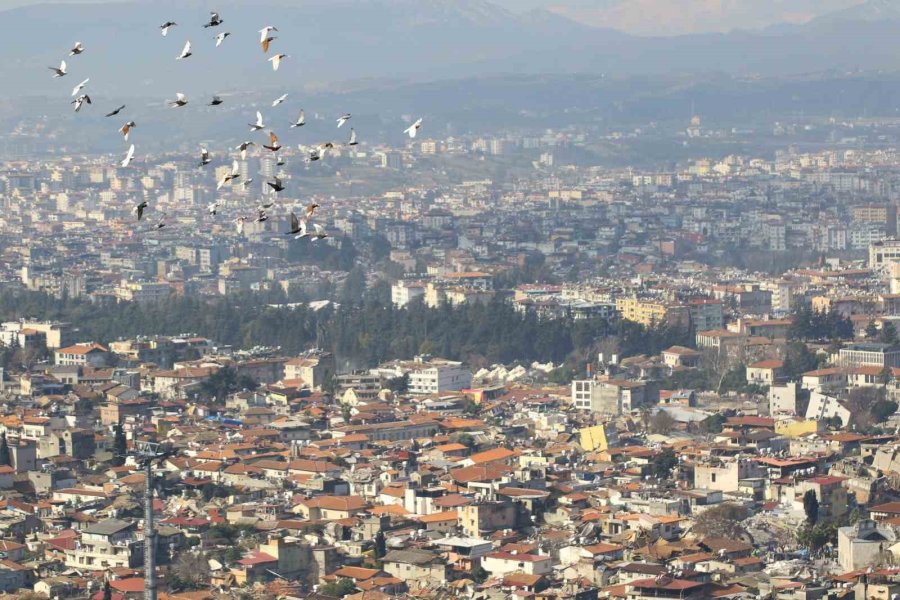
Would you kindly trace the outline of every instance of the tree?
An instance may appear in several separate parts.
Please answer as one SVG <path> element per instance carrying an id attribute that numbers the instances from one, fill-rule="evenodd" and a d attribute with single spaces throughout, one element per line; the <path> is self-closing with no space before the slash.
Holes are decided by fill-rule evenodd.
<path id="1" fill-rule="evenodd" d="M 667 447 L 654 458 L 651 464 L 651 471 L 654 477 L 658 479 L 669 479 L 672 470 L 678 463 L 678 459 L 674 451 L 671 447 Z"/>
<path id="2" fill-rule="evenodd" d="M 115 424 L 114 429 L 113 456 L 111 461 L 113 466 L 122 466 L 125 462 L 127 451 L 127 442 L 124 431 L 121 424 Z"/>
<path id="3" fill-rule="evenodd" d="M 676 423 L 675 419 L 667 412 L 663 410 L 659 410 L 651 419 L 650 425 L 653 432 L 659 434 L 665 435 L 671 432 L 674 427 L 675 427 Z"/>
<path id="4" fill-rule="evenodd" d="M 387 552 L 386 543 L 386 539 L 383 531 L 379 530 L 376 535 L 374 539 L 375 553 L 375 557 L 379 559 L 383 558 Z"/>
<path id="5" fill-rule="evenodd" d="M 693 531 L 702 537 L 720 537 L 732 539 L 738 539 L 746 533 L 743 523 L 750 515 L 749 511 L 743 505 L 731 503 L 721 503 L 704 511 L 697 516 L 694 521 Z"/>
<path id="6" fill-rule="evenodd" d="M 792 378 L 796 378 L 805 372 L 818 368 L 819 364 L 819 360 L 817 356 L 809 350 L 805 343 L 794 341 L 788 343 L 786 348 L 783 368 L 783 372 L 786 377 Z"/>
<path id="7" fill-rule="evenodd" d="M 489 578 L 489 573 L 484 569 L 480 563 L 475 566 L 471 573 L 472 579 L 476 583 L 483 583 Z"/>
<path id="8" fill-rule="evenodd" d="M 819 508 L 819 504 L 817 496 L 814 490 L 808 490 L 803 497 L 803 506 L 807 521 L 811 525 L 815 525 L 818 519 Z"/>
<path id="9" fill-rule="evenodd" d="M 259 384 L 252 378 L 246 375 L 238 375 L 237 371 L 231 367 L 224 367 L 215 372 L 206 380 L 200 386 L 201 391 L 219 404 L 223 404 L 227 396 L 235 392 L 245 389 L 252 390 L 257 388 Z"/>
<path id="10" fill-rule="evenodd" d="M 356 591 L 356 587 L 353 581 L 347 578 L 342 578 L 336 581 L 327 583 L 321 586 L 319 590 L 320 594 L 337 598 L 342 598 Z"/>
<path id="11" fill-rule="evenodd" d="M 883 323 L 881 330 L 880 337 L 882 342 L 887 344 L 896 345 L 900 339 L 898 339 L 898 334 L 896 328 L 892 322 L 887 321 Z"/>
<path id="12" fill-rule="evenodd" d="M 8 466 L 12 466 L 11 455 L 5 431 L 0 438 L 0 464 Z"/>
<path id="13" fill-rule="evenodd" d="M 410 378 L 408 373 L 405 373 L 401 376 L 391 378 L 386 381 L 386 387 L 396 393 L 405 393 L 408 391 Z"/>
<path id="14" fill-rule="evenodd" d="M 180 552 L 173 566 L 171 572 L 173 576 L 170 582 L 171 587 L 180 591 L 186 591 L 195 590 L 200 588 L 209 582 L 210 576 L 210 570 L 207 558 L 203 553 L 195 552 Z"/>
<path id="15" fill-rule="evenodd" d="M 865 337 L 868 339 L 876 339 L 879 335 L 879 331 L 874 321 L 875 320 L 870 320 L 867 325 L 865 329 Z"/>

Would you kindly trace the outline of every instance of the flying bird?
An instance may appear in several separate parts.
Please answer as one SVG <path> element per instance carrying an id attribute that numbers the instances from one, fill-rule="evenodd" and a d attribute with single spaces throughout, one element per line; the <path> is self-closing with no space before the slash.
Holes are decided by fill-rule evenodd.
<path id="1" fill-rule="evenodd" d="M 219 47 L 226 38 L 232 34 L 229 32 L 221 32 L 215 37 L 216 45 L 216 47 Z"/>
<path id="2" fill-rule="evenodd" d="M 209 106 L 217 106 L 223 103 L 224 101 L 218 96 L 213 96 L 212 100 L 210 101 Z"/>
<path id="3" fill-rule="evenodd" d="M 135 205 L 132 212 L 135 214 L 138 221 L 142 219 L 144 211 L 148 206 L 147 200 L 142 200 L 139 204 Z"/>
<path id="4" fill-rule="evenodd" d="M 282 183 L 282 181 L 279 177 L 275 176 L 274 178 L 274 182 L 267 182 L 267 185 L 277 193 L 282 191 L 285 189 Z"/>
<path id="5" fill-rule="evenodd" d="M 340 128 L 348 121 L 352 118 L 352 115 L 348 113 L 344 114 L 344 115 L 337 119 L 337 127 Z"/>
<path id="6" fill-rule="evenodd" d="M 421 117 L 408 128 L 403 132 L 408 134 L 410 138 L 415 138 L 418 132 L 422 125 L 423 120 Z"/>
<path id="7" fill-rule="evenodd" d="M 69 56 L 73 56 L 78 55 L 84 52 L 84 48 L 81 42 L 76 42 L 72 49 L 70 51 Z"/>
<path id="8" fill-rule="evenodd" d="M 232 169 L 230 173 L 226 173 L 220 180 L 217 185 L 217 190 L 221 189 L 225 185 L 230 182 L 240 177 L 239 164 L 237 160 L 233 161 Z"/>
<path id="9" fill-rule="evenodd" d="M 74 97 L 85 87 L 90 80 L 90 78 L 87 78 L 81 82 L 73 88 L 71 96 Z"/>
<path id="10" fill-rule="evenodd" d="M 283 166 L 285 165 L 285 161 L 283 157 L 279 156 L 277 156 L 276 166 Z"/>
<path id="11" fill-rule="evenodd" d="M 321 159 L 320 151 L 316 148 L 309 150 L 308 155 L 305 159 L 306 163 L 317 161 Z"/>
<path id="12" fill-rule="evenodd" d="M 260 39 L 260 43 L 264 42 L 268 36 L 269 33 L 273 31 L 278 31 L 277 27 L 271 26 L 266 26 L 259 31 L 260 35 L 261 33 Z"/>
<path id="13" fill-rule="evenodd" d="M 316 209 L 319 208 L 319 204 L 313 202 L 306 207 L 305 211 L 306 219 L 311 219 L 314 214 Z"/>
<path id="14" fill-rule="evenodd" d="M 105 117 L 110 117 L 120 114 L 118 113 L 126 107 L 126 105 L 121 105 L 109 113 L 106 114 Z"/>
<path id="15" fill-rule="evenodd" d="M 132 128 L 136 127 L 135 121 L 127 121 L 118 131 L 123 134 L 125 141 L 129 141 L 128 140 L 129 135 Z"/>
<path id="16" fill-rule="evenodd" d="M 164 221 L 167 215 L 164 211 L 160 217 L 160 218 L 155 227 L 158 230 L 164 228 L 166 225 Z"/>
<path id="17" fill-rule="evenodd" d="M 67 73 L 67 66 L 65 60 L 62 60 L 59 67 L 49 67 L 47 68 L 55 72 L 54 73 L 53 77 L 56 78 L 65 76 Z"/>
<path id="18" fill-rule="evenodd" d="M 356 129 L 351 128 L 350 134 L 350 138 L 348 142 L 348 146 L 354 146 L 358 145 L 357 136 L 355 130 Z"/>
<path id="19" fill-rule="evenodd" d="M 245 141 L 240 144 L 236 149 L 240 151 L 242 160 L 246 160 L 247 149 L 251 146 L 255 145 L 255 143 L 250 141 Z"/>
<path id="20" fill-rule="evenodd" d="M 268 209 L 274 206 L 276 202 L 272 202 L 260 204 L 258 207 L 258 210 L 263 210 Z"/>
<path id="21" fill-rule="evenodd" d="M 169 29 L 169 28 L 177 25 L 177 23 L 173 21 L 168 21 L 163 24 L 159 26 L 162 36 L 166 37 Z"/>
<path id="22" fill-rule="evenodd" d="M 131 144 L 125 157 L 121 163 L 121 167 L 128 167 L 134 158 L 135 148 L 134 144 Z"/>
<path id="23" fill-rule="evenodd" d="M 204 24 L 204 28 L 216 27 L 222 24 L 224 20 L 222 20 L 217 12 L 210 12 L 210 19 L 208 23 Z"/>
<path id="24" fill-rule="evenodd" d="M 184 59 L 192 55 L 191 48 L 191 42 L 188 40 L 185 44 L 180 54 L 176 59 L 177 60 Z"/>
<path id="25" fill-rule="evenodd" d="M 182 107 L 188 104 L 188 101 L 183 93 L 177 91 L 175 100 L 169 102 L 170 106 L 174 108 L 177 107 Z"/>
<path id="26" fill-rule="evenodd" d="M 259 223 L 267 221 L 269 217 L 265 210 L 261 208 L 257 210 L 257 217 L 255 220 L 255 222 Z"/>
<path id="27" fill-rule="evenodd" d="M 238 235 L 243 235 L 244 231 L 244 225 L 246 217 L 241 216 L 235 219 L 236 228 Z"/>
<path id="28" fill-rule="evenodd" d="M 207 210 L 210 215 L 215 216 L 217 215 L 217 211 L 219 205 L 217 201 L 214 201 L 208 205 Z"/>
<path id="29" fill-rule="evenodd" d="M 79 112 L 81 109 L 84 103 L 91 104 L 91 100 L 90 96 L 86 94 L 82 94 L 75 99 L 71 103 L 75 105 L 75 112 Z"/>
<path id="30" fill-rule="evenodd" d="M 263 145 L 264 148 L 274 152 L 276 152 L 283 147 L 278 143 L 278 138 L 276 134 L 272 131 L 269 132 L 270 141 L 270 145 Z"/>
<path id="31" fill-rule="evenodd" d="M 301 222 L 293 212 L 291 212 L 290 217 L 291 227 L 290 231 L 286 232 L 286 235 L 295 235 L 303 233 L 305 230 L 306 221 L 305 219 Z"/>
<path id="32" fill-rule="evenodd" d="M 241 184 L 245 189 L 249 187 L 249 185 L 255 180 L 252 178 L 248 178 L 243 180 Z"/>
<path id="33" fill-rule="evenodd" d="M 271 42 L 278 38 L 275 36 L 270 36 L 264 38 L 261 42 L 261 46 L 264 53 L 268 53 L 270 46 Z"/>
<path id="34" fill-rule="evenodd" d="M 301 109 L 298 116 L 296 121 L 291 124 L 291 128 L 301 127 L 305 125 L 305 113 L 303 109 Z"/>
<path id="35" fill-rule="evenodd" d="M 248 124 L 253 132 L 261 130 L 265 128 L 265 126 L 261 112 L 257 111 L 256 114 L 256 119 L 255 123 Z"/>
<path id="36" fill-rule="evenodd" d="M 279 68 L 281 62 L 284 58 L 288 58 L 289 56 L 283 53 L 274 56 L 268 59 L 272 64 L 273 71 L 277 71 Z"/>
<path id="37" fill-rule="evenodd" d="M 289 94 L 283 94 L 283 95 L 276 99 L 272 102 L 272 107 L 275 107 L 282 103 L 287 99 L 288 95 Z"/>
<path id="38" fill-rule="evenodd" d="M 201 160 L 199 165 L 200 167 L 210 164 L 211 160 L 209 151 L 205 148 L 201 147 Z"/>
<path id="39" fill-rule="evenodd" d="M 313 225 L 315 231 L 312 235 L 312 241 L 316 241 L 322 239 L 327 238 L 328 236 L 323 227 L 317 223 Z"/>

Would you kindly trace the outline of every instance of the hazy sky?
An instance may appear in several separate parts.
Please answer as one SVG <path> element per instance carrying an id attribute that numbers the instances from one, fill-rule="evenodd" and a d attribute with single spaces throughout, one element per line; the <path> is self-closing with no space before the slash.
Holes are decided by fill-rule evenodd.
<path id="1" fill-rule="evenodd" d="M 614 28 L 632 33 L 646 35 L 668 35 L 693 32 L 726 31 L 736 28 L 758 28 L 785 22 L 803 22 L 821 14 L 859 4 L 865 0 L 490 0 L 511 10 L 523 10 L 542 7 L 587 24 Z M 38 0 L 0 0 L 0 9 L 32 4 Z M 53 0 L 57 2 L 105 2 L 118 0 Z M 131 0 L 148 3 L 154 0 Z"/>

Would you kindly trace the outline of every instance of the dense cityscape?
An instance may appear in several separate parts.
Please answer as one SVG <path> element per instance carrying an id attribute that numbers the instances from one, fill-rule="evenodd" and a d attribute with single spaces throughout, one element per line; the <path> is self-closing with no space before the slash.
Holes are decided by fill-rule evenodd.
<path id="1" fill-rule="evenodd" d="M 900 598 L 900 127 L 890 81 L 852 71 L 779 79 L 674 75 L 650 85 L 639 77 L 519 79 L 511 75 L 428 83 L 357 82 L 339 93 L 268 87 L 257 93 L 163 93 L 167 101 L 116 101 L 93 87 L 78 66 L 95 48 L 88 37 L 41 76 L 64 79 L 62 116 L 53 96 L 0 103 L 0 595 L 13 598 L 120 600 L 371 600 L 832 599 Z M 273 82 L 303 58 L 283 51 L 291 26 L 275 21 L 257 33 L 224 10 L 194 24 L 161 21 L 146 28 L 173 63 L 235 44 L 248 28 L 256 59 Z M 488 2 L 465 1 L 466 17 L 505 14 Z M 458 0 L 433 0 L 427 5 L 449 23 Z M 898 12 L 891 0 L 870 0 L 860 6 Z M 217 118 L 238 124 L 236 131 L 216 132 Z M 599 91 L 617 90 L 617 100 L 598 100 Z"/>

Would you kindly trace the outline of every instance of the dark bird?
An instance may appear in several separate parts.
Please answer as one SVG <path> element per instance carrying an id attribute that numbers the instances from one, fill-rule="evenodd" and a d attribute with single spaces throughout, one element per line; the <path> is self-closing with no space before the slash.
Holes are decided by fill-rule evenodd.
<path id="1" fill-rule="evenodd" d="M 210 12 L 210 19 L 208 23 L 204 24 L 204 28 L 216 27 L 222 24 L 224 20 L 222 20 L 217 12 Z"/>
<path id="2" fill-rule="evenodd" d="M 270 131 L 269 135 L 270 139 L 270 145 L 263 145 L 263 147 L 271 151 L 276 152 L 283 147 L 278 143 L 278 137 L 274 132 Z"/>
<path id="3" fill-rule="evenodd" d="M 274 182 L 267 182 L 267 185 L 272 188 L 276 192 L 280 192 L 285 189 L 280 178 L 276 176 L 274 178 Z"/>
<path id="4" fill-rule="evenodd" d="M 119 114 L 126 106 L 127 105 L 121 105 L 109 113 L 104 116 L 109 117 L 111 117 Z"/>

